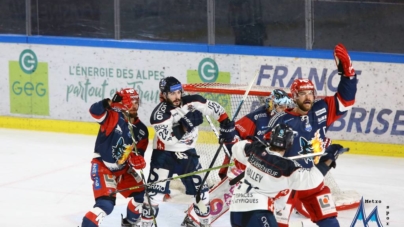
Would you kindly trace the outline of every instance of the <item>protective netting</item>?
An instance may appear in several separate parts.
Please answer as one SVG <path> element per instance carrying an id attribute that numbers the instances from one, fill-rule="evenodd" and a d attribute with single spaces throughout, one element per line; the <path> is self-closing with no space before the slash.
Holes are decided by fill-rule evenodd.
<path id="1" fill-rule="evenodd" d="M 248 85 L 238 84 L 203 83 L 202 83 L 200 84 L 184 84 L 183 86 L 185 93 L 192 94 L 197 93 L 210 100 L 216 101 L 222 105 L 231 119 L 233 118 L 233 115 L 239 107 Z M 203 124 L 199 126 L 199 134 L 196 148 L 203 168 L 208 168 L 219 146 L 218 139 L 208 122 L 205 120 Z M 349 209 L 358 206 L 361 197 L 356 191 L 345 191 L 341 190 L 330 172 L 329 172 L 325 178 L 325 184 L 330 187 L 334 199 L 338 210 Z M 235 119 L 235 121 L 264 104 L 264 100 L 269 96 L 274 87 L 257 86 L 253 86 L 251 90 L 242 105 L 238 114 Z M 207 182 L 210 187 L 211 187 L 221 181 L 218 175 L 218 169 L 210 172 Z M 220 153 L 213 166 L 218 166 L 222 165 L 226 153 L 222 150 Z M 185 190 L 179 181 L 173 181 L 170 187 L 184 192 Z M 212 122 L 217 129 L 219 129 L 219 123 L 212 119 Z"/>

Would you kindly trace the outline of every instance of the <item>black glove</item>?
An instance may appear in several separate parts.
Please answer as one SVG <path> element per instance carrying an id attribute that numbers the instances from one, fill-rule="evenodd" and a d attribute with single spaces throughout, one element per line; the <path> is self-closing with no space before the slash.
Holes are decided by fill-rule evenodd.
<path id="1" fill-rule="evenodd" d="M 220 133 L 219 138 L 219 142 L 222 141 L 225 143 L 229 143 L 233 141 L 236 135 L 237 135 L 235 127 L 235 122 L 230 120 L 227 117 L 226 119 L 220 122 L 220 127 L 219 131 Z"/>
<path id="2" fill-rule="evenodd" d="M 328 146 L 325 151 L 325 155 L 320 158 L 320 162 L 325 162 L 328 160 L 332 160 L 332 164 L 331 162 L 330 168 L 336 168 L 336 161 L 338 158 L 339 154 L 340 154 L 346 151 L 340 144 L 331 144 L 333 145 Z"/>
<path id="3" fill-rule="evenodd" d="M 203 116 L 201 112 L 197 110 L 193 110 L 195 111 L 190 111 L 182 117 L 179 121 L 181 124 L 181 125 L 185 127 L 187 132 L 193 131 L 192 130 L 193 128 L 198 126 L 203 123 Z"/>
<path id="4" fill-rule="evenodd" d="M 120 94 L 116 93 L 115 94 L 112 99 L 111 101 L 114 103 L 117 103 L 122 101 L 122 96 Z"/>
<path id="5" fill-rule="evenodd" d="M 269 145 L 262 141 L 258 140 L 255 140 L 251 143 L 246 143 L 245 147 L 244 148 L 245 154 L 248 156 L 250 156 L 252 152 L 261 152 L 265 150 Z"/>

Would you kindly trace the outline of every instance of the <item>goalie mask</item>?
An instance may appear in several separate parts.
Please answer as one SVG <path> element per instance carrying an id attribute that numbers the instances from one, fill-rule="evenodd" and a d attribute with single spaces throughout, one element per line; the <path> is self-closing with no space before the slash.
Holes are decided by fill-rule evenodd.
<path id="1" fill-rule="evenodd" d="M 273 147 L 280 149 L 285 150 L 289 149 L 293 144 L 294 136 L 293 131 L 290 127 L 285 124 L 278 124 L 272 129 L 271 134 L 269 141 L 270 146 Z"/>
<path id="2" fill-rule="evenodd" d="M 278 89 L 276 89 L 271 92 L 271 93 L 265 100 L 266 108 L 270 110 L 271 111 L 276 111 L 276 107 L 279 106 L 292 107 L 294 103 L 293 102 L 292 100 L 284 90 Z"/>

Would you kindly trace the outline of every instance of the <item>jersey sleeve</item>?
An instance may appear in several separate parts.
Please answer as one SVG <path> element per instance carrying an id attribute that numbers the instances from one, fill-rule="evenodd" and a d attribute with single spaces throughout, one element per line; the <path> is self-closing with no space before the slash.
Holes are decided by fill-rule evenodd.
<path id="1" fill-rule="evenodd" d="M 357 80 L 356 76 L 350 77 L 341 76 L 341 79 L 336 92 L 333 96 L 328 96 L 324 98 L 324 100 L 328 107 L 327 126 L 329 126 L 346 112 L 351 109 L 355 102 L 355 97 L 357 90 L 357 84 L 358 80 Z"/>
<path id="2" fill-rule="evenodd" d="M 147 149 L 149 142 L 149 135 L 147 127 L 139 120 L 137 121 L 133 127 L 134 131 L 134 134 L 137 140 L 137 142 L 136 146 L 139 152 L 143 157 L 144 155 L 144 154 Z"/>
<path id="3" fill-rule="evenodd" d="M 237 121 L 235 125 L 236 130 L 240 138 L 245 139 L 248 137 L 246 136 L 251 136 L 255 135 L 256 125 L 254 121 L 252 121 L 248 114 L 245 116 L 244 116 Z"/>
<path id="4" fill-rule="evenodd" d="M 244 150 L 246 143 L 250 143 L 246 140 L 242 140 L 235 143 L 232 148 L 232 153 L 234 158 L 239 162 L 245 165 L 247 165 L 248 161 L 248 157 Z"/>
<path id="5" fill-rule="evenodd" d="M 229 117 L 228 116 L 223 106 L 222 106 L 218 103 L 214 101 L 206 99 L 203 97 L 199 95 L 191 95 L 189 96 L 183 97 L 183 101 L 184 100 L 186 104 L 181 108 L 183 113 L 187 113 L 191 108 L 188 106 L 192 105 L 195 109 L 199 111 L 204 115 L 212 116 L 214 119 L 220 122 L 225 119 Z"/>
<path id="6" fill-rule="evenodd" d="M 100 131 L 105 132 L 107 136 L 113 131 L 119 119 L 119 113 L 111 109 L 107 109 L 106 106 L 106 102 L 108 102 L 108 99 L 104 99 L 91 105 L 90 109 L 89 110 L 91 116 L 95 121 L 101 125 Z"/>
<path id="7" fill-rule="evenodd" d="M 150 118 L 150 122 L 155 131 L 155 136 L 157 136 L 158 140 L 162 141 L 165 144 L 171 145 L 176 144 L 179 140 L 174 136 L 173 129 L 174 121 L 173 117 L 168 109 L 167 105 L 165 102 L 161 102 L 152 113 L 151 117 Z"/>

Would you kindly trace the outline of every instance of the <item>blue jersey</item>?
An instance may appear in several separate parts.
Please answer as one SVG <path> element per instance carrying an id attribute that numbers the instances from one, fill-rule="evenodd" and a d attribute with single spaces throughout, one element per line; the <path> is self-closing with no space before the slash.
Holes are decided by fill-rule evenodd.
<path id="1" fill-rule="evenodd" d="M 315 101 L 310 111 L 305 115 L 300 115 L 290 109 L 286 110 L 285 112 L 274 115 L 269 124 L 269 128 L 272 128 L 280 123 L 286 124 L 292 128 L 295 134 L 293 146 L 285 152 L 284 157 L 288 157 L 311 153 L 320 152 L 325 148 L 326 136 L 329 126 L 349 110 L 353 106 L 357 89 L 357 81 L 356 76 L 350 77 L 342 76 L 338 86 L 337 93 L 332 96 L 328 96 L 322 99 Z M 319 157 L 313 158 L 302 159 L 296 160 L 304 167 L 311 167 L 318 162 Z"/>
<path id="2" fill-rule="evenodd" d="M 133 143 L 128 123 L 125 119 L 123 114 L 114 110 L 105 108 L 102 100 L 95 103 L 90 107 L 89 111 L 91 115 L 100 125 L 100 127 L 95 144 L 94 153 L 94 158 L 100 159 L 111 171 L 118 171 L 123 169 L 126 167 L 128 158 L 133 149 L 132 145 Z M 134 137 L 137 142 L 136 146 L 140 154 L 143 156 L 148 144 L 148 129 L 138 118 L 134 120 L 132 128 L 134 133 Z"/>
<path id="3" fill-rule="evenodd" d="M 273 115 L 274 111 L 269 112 L 267 107 L 264 105 L 258 108 L 252 112 L 244 116 L 237 121 L 235 125 L 236 128 L 239 136 L 242 139 L 246 139 L 248 135 L 249 136 L 256 136 L 260 138 L 262 141 L 264 135 L 268 130 L 268 125 L 270 120 Z"/>

